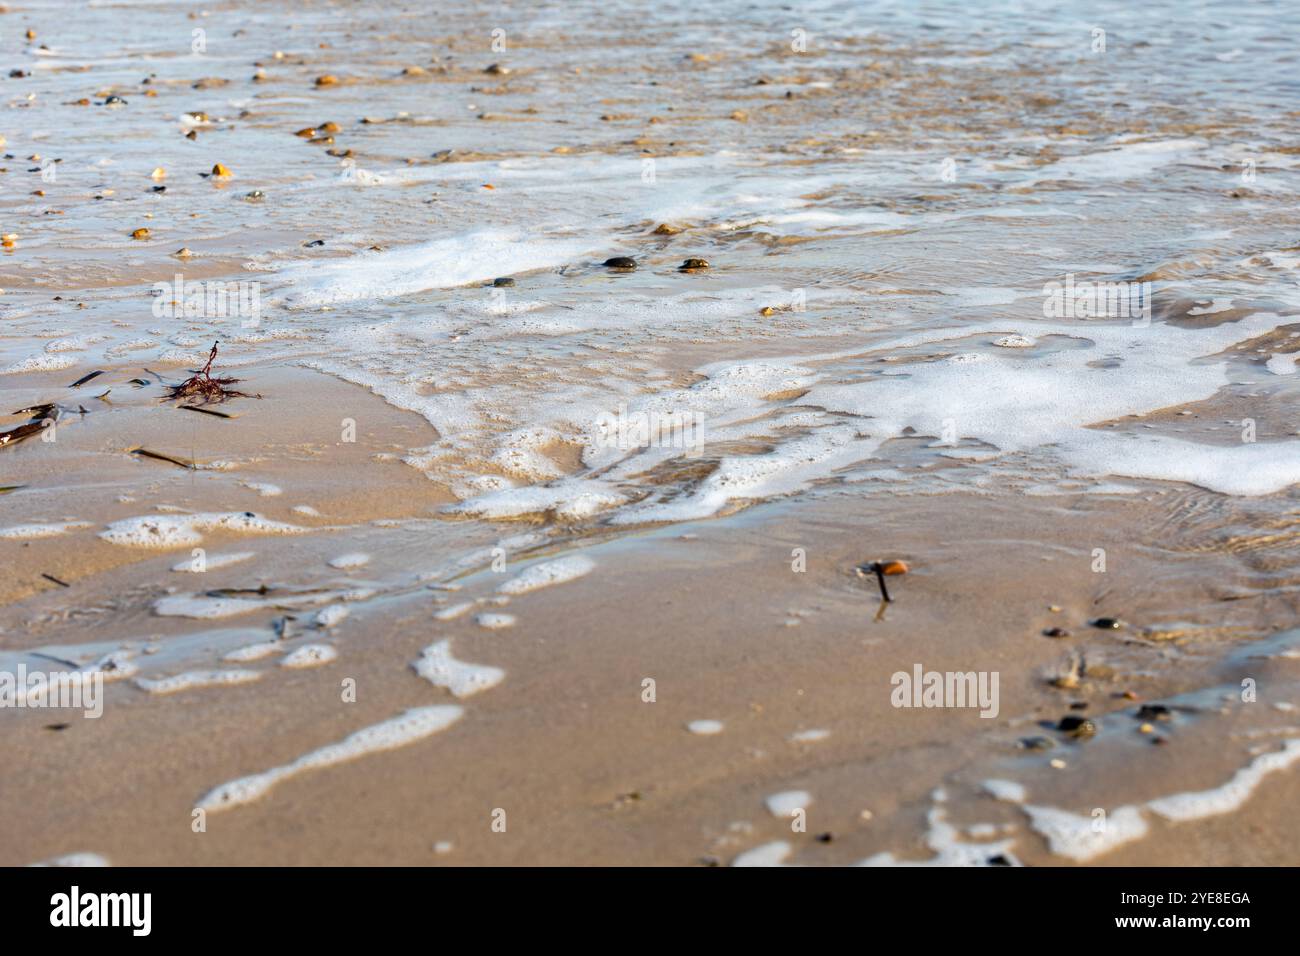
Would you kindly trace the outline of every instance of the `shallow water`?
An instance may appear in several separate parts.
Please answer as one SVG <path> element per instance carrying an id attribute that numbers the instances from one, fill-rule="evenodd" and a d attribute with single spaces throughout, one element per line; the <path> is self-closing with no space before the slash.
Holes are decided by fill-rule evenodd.
<path id="1" fill-rule="evenodd" d="M 958 5 L 811 5 L 723 4 L 706 12 L 662 5 L 634 28 L 583 4 L 518 11 L 447 8 L 438 15 L 333 7 L 205 14 L 196 6 L 99 3 L 71 30 L 52 9 L 32 12 L 38 40 L 8 39 L 28 70 L 7 129 L 9 226 L 20 238 L 5 256 L 1 366 L 19 383 L 22 369 L 198 365 L 215 337 L 227 367 L 272 359 L 309 362 L 426 416 L 442 437 L 410 460 L 463 498 L 497 492 L 475 511 L 519 512 L 539 499 L 503 493 L 571 472 L 566 456 L 609 471 L 563 483 L 546 499 L 631 520 L 711 513 L 729 502 L 795 490 L 866 461 L 894 463 L 888 440 L 918 434 L 961 450 L 1029 452 L 1063 474 L 1184 479 L 1233 494 L 1280 491 L 1298 476 L 1300 444 L 1279 439 L 1232 449 L 1167 423 L 1105 442 L 1084 427 L 1211 398 L 1241 381 L 1266 390 L 1289 386 L 1291 339 L 1223 355 L 1287 324 L 1295 298 L 1295 134 L 1280 108 L 1295 80 L 1284 5 L 1200 5 L 1175 18 L 1160 10 L 997 4 L 975 21 Z M 259 316 L 156 317 L 149 282 L 185 273 L 259 282 Z M 1078 282 L 1147 280 L 1154 310 L 1140 318 L 1045 319 L 1043 286 L 1073 274 Z M 727 455 L 707 488 L 651 488 L 639 477 L 685 446 L 759 441 L 764 451 Z M 637 425 L 676 411 L 689 415 L 690 435 L 675 420 L 642 448 Z M 309 144 L 291 133 L 329 119 L 342 127 L 331 143 Z M 639 258 L 636 273 L 612 273 L 598 264 L 616 253 Z M 219 161 L 235 173 L 226 183 L 199 178 Z M 1225 313 L 1235 321 L 1203 328 L 1189 316 Z M 708 272 L 675 271 L 691 256 L 709 259 Z M 999 348 L 1011 333 L 1048 346 Z M 151 193 L 153 167 L 166 168 L 165 193 Z M 204 76 L 230 81 L 220 88 L 191 89 Z M 516 278 L 511 288 L 484 288 L 497 275 Z M 651 234 L 660 222 L 684 229 L 671 237 Z M 147 243 L 127 238 L 138 224 L 152 231 Z M 19 168 L 53 168 L 51 183 Z M 195 128 L 182 115 L 196 110 L 210 118 Z M 114 91 L 127 105 L 99 106 Z M 167 258 L 184 245 L 196 259 Z M 326 72 L 340 85 L 312 86 Z"/>

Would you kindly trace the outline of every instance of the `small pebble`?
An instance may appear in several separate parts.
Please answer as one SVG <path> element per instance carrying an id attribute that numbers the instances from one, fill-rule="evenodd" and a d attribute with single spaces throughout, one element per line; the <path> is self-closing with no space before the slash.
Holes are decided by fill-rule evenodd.
<path id="1" fill-rule="evenodd" d="M 637 267 L 636 261 L 631 257 L 613 257 L 604 261 L 603 265 L 608 268 L 631 270 Z"/>
<path id="2" fill-rule="evenodd" d="M 1124 625 L 1117 619 L 1106 617 L 1100 617 L 1089 622 L 1091 626 L 1100 629 L 1118 630 Z"/>
<path id="3" fill-rule="evenodd" d="M 679 268 L 679 271 L 689 271 L 706 270 L 710 268 L 710 264 L 706 259 L 698 258 L 687 258 Z"/>

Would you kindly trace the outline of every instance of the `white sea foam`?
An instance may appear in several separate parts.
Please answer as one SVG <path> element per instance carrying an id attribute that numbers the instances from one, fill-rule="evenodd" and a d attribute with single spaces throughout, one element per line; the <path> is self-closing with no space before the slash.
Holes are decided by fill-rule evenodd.
<path id="1" fill-rule="evenodd" d="M 1079 862 L 1090 860 L 1125 844 L 1142 838 L 1147 834 L 1148 826 L 1139 809 L 1133 806 L 1124 806 L 1108 811 L 1104 817 L 1078 815 L 1057 808 L 1025 805 L 1023 809 L 1030 819 L 1031 828 L 1047 838 L 1051 853 Z"/>
<path id="2" fill-rule="evenodd" d="M 1010 851 L 1015 841 L 1011 838 L 996 842 L 968 842 L 962 839 L 963 834 L 959 829 L 948 822 L 945 809 L 940 805 L 945 799 L 941 792 L 935 795 L 935 804 L 927 814 L 928 829 L 924 841 L 935 856 L 921 861 L 902 860 L 890 852 L 878 853 L 860 862 L 861 866 L 961 866 L 984 867 L 993 866 L 999 858 L 1013 865 L 1019 864 Z"/>
<path id="3" fill-rule="evenodd" d="M 452 656 L 449 638 L 428 646 L 412 665 L 418 674 L 436 686 L 447 688 L 456 698 L 463 698 L 493 687 L 504 679 L 505 671 L 495 667 L 471 664 L 457 660 Z"/>
<path id="4" fill-rule="evenodd" d="M 498 586 L 497 591 L 504 594 L 515 595 L 574 580 L 586 575 L 595 569 L 595 562 L 583 555 L 572 555 L 532 565 L 514 577 Z"/>
<path id="5" fill-rule="evenodd" d="M 515 616 L 509 614 L 499 613 L 484 613 L 476 616 L 475 622 L 481 627 L 489 629 L 502 629 L 512 627 L 516 622 Z"/>
<path id="6" fill-rule="evenodd" d="M 463 709 L 454 705 L 416 707 L 398 716 L 355 732 L 342 741 L 310 752 L 290 763 L 219 785 L 201 797 L 195 806 L 212 812 L 252 802 L 266 795 L 273 787 L 287 779 L 307 771 L 331 766 L 373 753 L 395 749 L 423 739 L 451 725 L 463 715 Z"/>
<path id="7" fill-rule="evenodd" d="M 332 605 L 318 611 L 313 622 L 319 627 L 328 629 L 334 627 L 347 617 L 350 609 L 342 605 Z"/>
<path id="8" fill-rule="evenodd" d="M 437 610 L 433 615 L 434 620 L 445 621 L 456 619 L 475 607 L 474 602 L 460 602 Z"/>
<path id="9" fill-rule="evenodd" d="M 1023 803 L 1027 795 L 1025 787 L 1017 782 L 997 779 L 988 779 L 983 782 L 982 786 L 984 790 L 997 799 L 1005 802 L 1016 803 Z"/>
<path id="10" fill-rule="evenodd" d="M 518 273 L 560 265 L 589 250 L 590 240 L 549 237 L 531 239 L 521 230 L 485 229 L 432 241 L 424 245 L 323 262 L 315 262 L 287 270 L 282 277 L 293 287 L 289 302 L 296 307 L 311 307 L 367 299 L 383 299 L 431 289 L 450 288 Z"/>
<path id="11" fill-rule="evenodd" d="M 260 671 L 238 670 L 208 670 L 204 671 L 192 671 L 162 678 L 136 678 L 136 685 L 154 695 L 166 695 L 196 688 L 242 684 L 258 680 L 262 675 Z"/>
<path id="12" fill-rule="evenodd" d="M 1266 368 L 1272 373 L 1278 375 L 1290 375 L 1296 373 L 1296 354 L 1292 353 L 1274 354 L 1265 363 Z"/>
<path id="13" fill-rule="evenodd" d="M 164 617 L 183 617 L 195 619 L 217 619 L 235 616 L 262 609 L 265 605 L 264 601 L 223 596 L 189 595 L 168 595 L 157 600 L 153 608 L 155 614 Z"/>
<path id="14" fill-rule="evenodd" d="M 764 803 L 771 814 L 778 817 L 787 818 L 799 810 L 804 810 L 811 805 L 813 799 L 811 794 L 806 791 L 798 790 L 790 790 L 772 794 L 765 798 Z"/>
<path id="15" fill-rule="evenodd" d="M 230 512 L 169 515 L 149 515 L 120 520 L 110 524 L 99 536 L 110 543 L 125 546 L 156 549 L 168 549 L 199 544 L 203 539 L 203 532 L 218 531 L 251 534 L 299 534 L 308 530 L 297 526 L 269 520 L 250 512 Z"/>
<path id="16" fill-rule="evenodd" d="M 1205 791 L 1181 793 L 1149 801 L 1147 805 L 1154 813 L 1171 821 L 1180 822 L 1201 819 L 1235 811 L 1245 803 L 1266 776 L 1288 769 L 1300 760 L 1300 739 L 1287 741 L 1280 750 L 1259 756 L 1235 774 L 1231 780 L 1219 787 Z"/>
<path id="17" fill-rule="evenodd" d="M 90 527 L 89 523 L 76 521 L 43 524 L 39 523 L 31 523 L 12 526 L 0 530 L 0 538 L 11 539 L 33 539 L 51 537 L 64 534 L 70 531 Z"/>
<path id="18" fill-rule="evenodd" d="M 318 644 L 307 644 L 299 647 L 285 656 L 280 662 L 281 667 L 296 669 L 315 667 L 329 663 L 337 659 L 338 653 L 336 649 L 328 645 Z"/>
<path id="19" fill-rule="evenodd" d="M 223 656 L 222 660 L 229 662 L 235 662 L 239 663 L 259 660 L 284 650 L 283 644 L 277 641 L 264 641 L 243 646 L 229 652 Z"/>
<path id="20" fill-rule="evenodd" d="M 75 868 L 88 867 L 106 867 L 110 865 L 108 860 L 104 855 L 88 852 L 77 852 L 56 857 L 36 863 L 29 864 L 33 867 L 71 867 Z"/>
<path id="21" fill-rule="evenodd" d="M 736 867 L 771 867 L 783 865 L 792 852 L 792 845 L 786 841 L 774 841 L 757 847 L 737 855 L 732 861 L 731 866 Z"/>
<path id="22" fill-rule="evenodd" d="M 624 494 L 604 487 L 598 482 L 573 479 L 550 485 L 503 489 L 446 507 L 447 512 L 486 518 L 506 518 L 551 512 L 561 519 L 573 520 L 587 518 L 625 503 L 628 499 Z"/>
<path id="23" fill-rule="evenodd" d="M 17 374 L 35 372 L 57 371 L 73 367 L 78 363 L 78 359 L 67 355 L 59 355 L 41 354 L 31 356 L 0 370 L 0 374 Z"/>

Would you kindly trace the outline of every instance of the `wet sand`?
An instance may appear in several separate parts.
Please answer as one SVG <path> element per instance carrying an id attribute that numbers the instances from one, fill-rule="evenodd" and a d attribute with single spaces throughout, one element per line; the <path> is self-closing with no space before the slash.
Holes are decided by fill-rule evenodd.
<path id="1" fill-rule="evenodd" d="M 1223 534 L 1170 535 L 1169 511 L 1196 516 L 1209 493 L 1154 486 L 1138 494 L 1005 498 L 962 494 L 886 496 L 829 486 L 803 500 L 764 504 L 723 519 L 616 534 L 581 525 L 493 571 L 490 552 L 461 571 L 415 580 L 437 564 L 430 540 L 489 546 L 527 526 L 484 527 L 434 516 L 438 490 L 409 468 L 381 459 L 393 436 L 424 424 L 323 375 L 257 367 L 240 373 L 266 397 L 227 403 L 237 421 L 210 420 L 145 400 L 96 411 L 36 455 L 20 447 L 11 456 L 32 484 L 53 473 L 79 477 L 51 497 L 97 527 L 139 509 L 108 494 L 131 482 L 158 482 L 180 504 L 188 487 L 206 509 L 254 506 L 269 518 L 295 520 L 290 505 L 311 501 L 323 514 L 294 536 L 206 535 L 209 552 L 257 551 L 257 560 L 204 573 L 203 588 L 342 582 L 376 589 L 332 629 L 315 628 L 300 611 L 282 650 L 323 641 L 339 650 L 338 661 L 303 671 L 275 666 L 281 654 L 246 666 L 264 673 L 255 683 L 151 695 L 131 680 L 107 683 L 104 717 L 50 730 L 55 710 L 13 710 L 0 751 L 4 765 L 22 767 L 0 793 L 0 817 L 25 823 L 6 834 L 3 863 L 15 864 L 91 850 L 115 863 L 678 864 L 722 862 L 775 839 L 792 842 L 794 863 L 851 863 L 884 852 L 923 861 L 932 790 L 946 788 L 951 821 L 1007 825 L 1005 838 L 1021 863 L 1060 863 L 1018 809 L 980 791 L 984 778 L 1017 780 L 1035 803 L 1082 814 L 1222 785 L 1255 754 L 1279 746 L 1295 720 L 1273 704 L 1295 700 L 1298 680 L 1294 659 L 1225 666 L 1225 647 L 1245 646 L 1294 608 L 1277 590 L 1241 595 L 1243 548 L 1226 546 Z M 23 542 L 9 586 L 5 653 L 70 644 L 183 645 L 158 673 L 222 667 L 222 650 L 272 638 L 275 606 L 210 623 L 207 641 L 193 619 L 153 617 L 149 609 L 168 588 L 189 591 L 192 575 L 168 571 L 189 549 L 145 550 L 63 536 Z M 1146 837 L 1095 857 L 1100 863 L 1294 864 L 1293 776 L 1270 775 L 1237 813 L 1179 825 L 1154 820 Z M 193 806 L 218 783 L 278 766 L 416 706 L 457 703 L 466 710 L 459 722 L 423 741 L 288 778 L 255 802 L 209 813 L 206 833 L 191 832 Z M 1000 713 L 892 707 L 890 675 L 919 663 L 927 669 L 1000 672 Z M 505 670 L 501 684 L 459 700 L 412 669 L 424 648 L 446 638 L 456 659 Z M 496 590 L 530 561 L 585 554 L 596 567 L 582 578 L 510 597 Z M 319 462 L 325 413 L 346 392 L 370 417 L 348 459 Z M 1216 692 L 1143 735 L 1136 707 L 1234 684 L 1249 673 L 1260 683 L 1258 703 L 1224 702 Z M 110 452 L 143 431 L 157 448 L 256 464 L 208 475 Z M 853 569 L 878 556 L 908 561 L 882 617 L 876 584 Z M 791 789 L 811 793 L 805 833 L 766 810 L 764 798 Z M 1097 721 L 1098 735 L 1082 742 L 1041 726 L 1075 712 Z M 235 483 L 249 469 L 284 486 L 268 500 Z M 91 450 L 123 471 L 90 477 L 72 465 Z M 331 573 L 331 555 L 370 549 L 372 565 Z M 1075 689 L 1049 685 L 1080 654 L 1087 664 Z M 480 613 L 512 614 L 514 626 L 490 630 L 475 622 Z M 1038 735 L 1055 741 L 1049 751 L 1024 751 L 1017 742 Z M 1110 548 L 1106 574 L 1091 570 L 1095 546 Z M 691 734 L 688 723 L 720 720 L 721 733 Z M 1117 632 L 1087 626 L 1104 615 L 1126 622 Z M 34 575 L 49 568 L 73 587 L 58 589 Z M 464 601 L 475 606 L 450 621 L 434 615 Z M 356 702 L 340 700 L 344 679 L 355 680 Z M 495 810 L 506 810 L 506 833 L 492 831 Z M 812 729 L 830 732 L 822 741 L 791 740 Z M 643 701 L 644 679 L 655 681 L 655 702 Z M 1069 638 L 1043 637 L 1048 627 L 1068 628 Z M 365 540 L 382 531 L 382 554 Z M 791 569 L 801 547 L 806 570 Z M 133 659 L 152 674 L 149 654 Z"/>

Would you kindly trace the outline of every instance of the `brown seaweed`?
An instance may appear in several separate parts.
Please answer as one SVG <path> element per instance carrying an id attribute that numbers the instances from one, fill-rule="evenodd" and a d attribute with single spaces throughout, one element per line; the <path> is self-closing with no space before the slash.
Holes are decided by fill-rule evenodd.
<path id="1" fill-rule="evenodd" d="M 19 410 L 13 415 L 26 414 L 31 416 L 29 421 L 4 431 L 0 431 L 0 448 L 11 446 L 41 432 L 47 427 L 47 423 L 57 420 L 60 414 L 60 409 L 51 402 Z"/>
<path id="2" fill-rule="evenodd" d="M 89 373 L 70 385 L 69 388 L 76 388 L 105 373 L 104 370 L 96 370 Z"/>
<path id="3" fill-rule="evenodd" d="M 236 416 L 223 412 L 196 405 L 180 405 L 178 408 L 225 419 L 234 419 Z"/>
<path id="4" fill-rule="evenodd" d="M 255 397 L 228 387 L 242 380 L 228 377 L 212 378 L 211 369 L 218 352 L 218 344 L 215 340 L 205 366 L 179 385 L 168 386 L 169 393 L 165 400 L 189 400 L 201 405 L 222 402 L 234 397 Z"/>
<path id="5" fill-rule="evenodd" d="M 130 451 L 130 454 L 173 464 L 186 469 L 192 470 L 196 468 L 194 463 L 165 454 L 156 452 L 143 448 L 135 448 Z"/>

